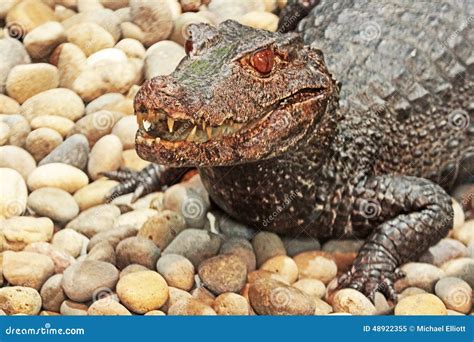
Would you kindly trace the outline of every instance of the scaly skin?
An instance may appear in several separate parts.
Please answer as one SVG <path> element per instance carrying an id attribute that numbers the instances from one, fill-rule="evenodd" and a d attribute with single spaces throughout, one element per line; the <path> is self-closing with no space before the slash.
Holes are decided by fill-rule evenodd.
<path id="1" fill-rule="evenodd" d="M 140 127 L 136 141 L 139 155 L 148 160 L 176 168 L 174 172 L 181 173 L 188 167 L 197 166 L 204 184 L 214 202 L 230 216 L 253 227 L 285 234 L 306 234 L 323 240 L 331 238 L 365 238 L 365 242 L 350 271 L 339 280 L 340 286 L 356 288 L 372 298 L 377 290 L 394 299 L 393 282 L 402 275 L 396 269 L 402 263 L 416 259 L 432 245 L 444 237 L 452 226 L 453 212 L 448 191 L 474 174 L 474 114 L 473 45 L 472 4 L 460 1 L 453 4 L 443 0 L 419 3 L 384 0 L 375 2 L 354 1 L 321 1 L 299 25 L 304 44 L 295 34 L 272 33 L 246 28 L 234 22 L 224 22 L 217 30 L 205 25 L 191 26 L 192 50 L 173 74 L 146 82 L 136 96 L 135 107 Z M 254 56 L 263 50 L 276 56 L 270 73 L 262 74 L 268 65 L 256 64 Z M 158 188 L 170 183 L 159 179 L 163 169 L 151 166 L 155 171 L 151 184 Z M 119 193 L 135 190 L 135 184 L 119 188 Z M 207 138 L 203 126 L 213 127 L 212 138 Z M 172 133 L 166 127 L 169 118 L 174 124 Z M 320 50 L 324 51 L 328 66 L 327 70 Z M 342 84 L 340 90 L 330 73 Z"/>

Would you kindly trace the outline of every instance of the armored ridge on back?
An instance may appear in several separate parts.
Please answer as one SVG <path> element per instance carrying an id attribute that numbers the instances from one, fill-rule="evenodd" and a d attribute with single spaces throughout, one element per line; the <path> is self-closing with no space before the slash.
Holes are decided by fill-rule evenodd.
<path id="1" fill-rule="evenodd" d="M 474 80 L 472 75 L 474 60 L 473 4 L 467 1 L 445 2 L 354 1 L 321 1 L 299 25 L 299 33 L 274 33 L 252 29 L 231 21 L 224 22 L 217 29 L 208 25 L 190 26 L 191 39 L 187 44 L 188 55 L 171 75 L 150 80 L 144 84 L 135 99 L 135 109 L 140 126 L 136 139 L 137 151 L 142 158 L 167 166 L 152 165 L 139 174 L 127 172 L 111 173 L 110 177 L 125 181 L 113 191 L 113 195 L 134 191 L 137 196 L 170 184 L 189 167 L 198 167 L 202 180 L 214 202 L 230 216 L 253 227 L 288 234 L 308 234 L 322 239 L 355 237 L 367 239 L 350 271 L 340 279 L 340 285 L 355 288 L 372 298 L 377 290 L 394 299 L 393 283 L 401 274 L 395 270 L 401 263 L 416 259 L 430 246 L 446 235 L 452 226 L 453 214 L 449 192 L 457 184 L 468 181 L 474 172 Z"/>

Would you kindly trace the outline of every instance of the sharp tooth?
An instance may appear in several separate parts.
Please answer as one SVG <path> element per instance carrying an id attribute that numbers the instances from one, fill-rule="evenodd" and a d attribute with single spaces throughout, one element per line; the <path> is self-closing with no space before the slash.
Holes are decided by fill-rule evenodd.
<path id="1" fill-rule="evenodd" d="M 210 140 L 212 137 L 212 127 L 207 127 L 206 130 L 207 135 Z"/>
<path id="2" fill-rule="evenodd" d="M 167 125 L 170 133 L 174 132 L 173 131 L 174 123 L 174 119 L 173 119 L 169 117 L 167 119 Z"/>
<path id="3" fill-rule="evenodd" d="M 186 141 L 191 142 L 193 141 L 196 133 L 197 127 L 198 126 L 194 126 L 189 135 L 187 136 Z"/>
<path id="4" fill-rule="evenodd" d="M 204 121 L 202 124 L 202 130 L 206 130 L 206 124 Z"/>
<path id="5" fill-rule="evenodd" d="M 149 121 L 145 120 L 143 122 L 143 126 L 146 131 L 150 131 L 148 130 L 150 129 L 152 125 Z"/>

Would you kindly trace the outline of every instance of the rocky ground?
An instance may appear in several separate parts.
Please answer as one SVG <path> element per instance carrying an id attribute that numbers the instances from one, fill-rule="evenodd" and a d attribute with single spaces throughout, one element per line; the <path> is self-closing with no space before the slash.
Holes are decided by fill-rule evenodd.
<path id="1" fill-rule="evenodd" d="M 285 1 L 267 0 L 256 1 L 228 0 L 167 0 L 2 0 L 0 4 L 0 168 L 0 228 L 1 236 L 0 313 L 11 315 L 164 315 L 345 314 L 362 315 L 385 314 L 428 314 L 455 315 L 472 314 L 472 288 L 474 284 L 474 220 L 465 219 L 461 205 L 454 201 L 455 225 L 449 236 L 433 247 L 419 261 L 402 265 L 407 277 L 395 283 L 400 295 L 398 304 L 388 303 L 382 295 L 376 296 L 375 305 L 359 292 L 349 289 L 333 292 L 336 276 L 348 268 L 362 241 L 330 241 L 323 244 L 309 237 L 280 237 L 272 233 L 255 231 L 234 221 L 212 208 L 198 175 L 188 174 L 184 181 L 162 192 L 152 193 L 132 204 L 129 195 L 117 198 L 110 204 L 105 203 L 104 196 L 117 182 L 100 177 L 101 172 L 129 168 L 137 171 L 147 165 L 134 151 L 134 137 L 137 126 L 133 112 L 133 97 L 143 80 L 170 73 L 184 55 L 183 44 L 186 38 L 186 26 L 193 22 L 217 23 L 230 17 L 252 26 L 275 30 L 278 18 L 271 12 Z M 466 207 L 474 201 L 471 188 L 463 188 L 457 198 Z"/>

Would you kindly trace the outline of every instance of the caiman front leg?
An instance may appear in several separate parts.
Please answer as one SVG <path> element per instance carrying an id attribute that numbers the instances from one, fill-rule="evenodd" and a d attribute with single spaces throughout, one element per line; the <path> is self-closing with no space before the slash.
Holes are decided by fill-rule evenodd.
<path id="1" fill-rule="evenodd" d="M 353 195 L 355 199 L 352 220 L 354 230 L 375 227 L 361 248 L 350 270 L 339 279 L 339 287 L 349 287 L 359 290 L 373 300 L 376 292 L 380 292 L 392 300 L 397 300 L 393 285 L 396 280 L 404 276 L 397 267 L 410 260 L 416 260 L 431 246 L 446 236 L 453 223 L 453 212 L 451 198 L 441 187 L 425 179 L 413 177 L 397 176 L 378 176 L 371 178 L 355 188 Z"/>
<path id="2" fill-rule="evenodd" d="M 133 192 L 132 203 L 140 197 L 149 193 L 163 189 L 164 187 L 168 187 L 178 182 L 190 168 L 171 168 L 152 163 L 140 171 L 123 170 L 103 173 L 103 175 L 113 180 L 119 181 L 121 183 L 110 190 L 106 197 L 107 202 L 111 201 L 115 198 L 124 194 Z"/>

